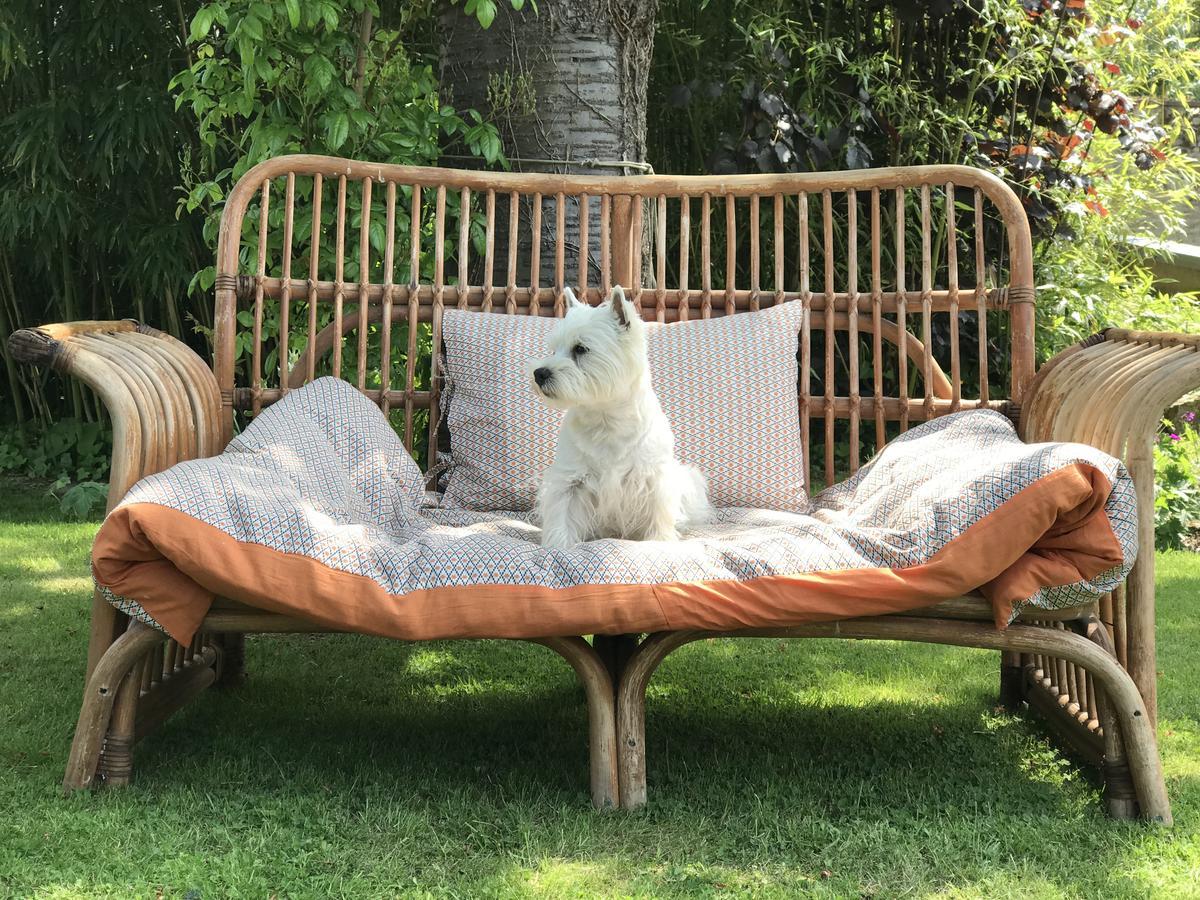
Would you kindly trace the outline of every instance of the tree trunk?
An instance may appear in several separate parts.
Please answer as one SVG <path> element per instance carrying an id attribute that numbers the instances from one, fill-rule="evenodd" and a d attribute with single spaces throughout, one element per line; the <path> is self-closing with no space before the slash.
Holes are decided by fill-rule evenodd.
<path id="1" fill-rule="evenodd" d="M 446 101 L 458 109 L 476 109 L 499 128 L 505 152 L 516 171 L 596 174 L 638 174 L 645 170 L 620 164 L 645 160 L 647 83 L 653 40 L 657 0 L 539 0 L 535 13 L 530 2 L 516 12 L 507 0 L 498 0 L 495 22 L 486 31 L 458 5 L 445 8 L 442 18 L 442 89 Z M 564 210 L 566 247 L 565 281 L 578 282 L 580 206 L 569 199 Z M 593 198 L 589 211 L 588 282 L 595 287 L 599 278 L 599 206 Z M 524 202 L 520 211 L 519 272 L 527 272 L 532 204 Z M 555 197 L 542 198 L 542 247 L 554 248 L 556 215 Z M 507 254 L 508 197 L 497 197 L 497 259 Z M 543 286 L 553 277 L 553 266 L 543 267 Z"/>

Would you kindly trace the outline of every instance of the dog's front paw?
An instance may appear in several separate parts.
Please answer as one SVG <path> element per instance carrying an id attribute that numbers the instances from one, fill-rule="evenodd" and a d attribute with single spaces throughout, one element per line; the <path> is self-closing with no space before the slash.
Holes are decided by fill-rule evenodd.
<path id="1" fill-rule="evenodd" d="M 677 529 L 673 528 L 667 529 L 651 530 L 644 533 L 639 539 L 649 541 L 672 542 L 680 540 L 680 535 Z"/>
<path id="2" fill-rule="evenodd" d="M 541 546 L 548 549 L 569 550 L 578 545 L 581 541 L 578 536 L 565 532 L 557 530 L 544 528 L 541 535 Z"/>

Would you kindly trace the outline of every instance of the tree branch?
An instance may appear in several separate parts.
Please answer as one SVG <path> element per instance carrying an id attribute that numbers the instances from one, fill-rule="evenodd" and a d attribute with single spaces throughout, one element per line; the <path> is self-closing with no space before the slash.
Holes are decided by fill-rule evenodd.
<path id="1" fill-rule="evenodd" d="M 363 96 L 367 51 L 371 38 L 373 23 L 373 13 L 369 6 L 363 9 L 359 22 L 358 45 L 353 86 L 355 94 L 361 99 Z"/>

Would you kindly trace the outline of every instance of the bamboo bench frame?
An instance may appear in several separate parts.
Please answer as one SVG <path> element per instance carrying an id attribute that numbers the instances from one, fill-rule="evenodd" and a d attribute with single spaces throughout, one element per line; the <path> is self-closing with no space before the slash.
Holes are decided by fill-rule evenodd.
<path id="1" fill-rule="evenodd" d="M 832 637 L 930 642 L 1001 651 L 1001 701 L 1038 709 L 1071 747 L 1102 768 L 1110 814 L 1171 822 L 1156 740 L 1152 441 L 1165 407 L 1200 383 L 1200 337 L 1109 329 L 1035 370 L 1031 235 L 1019 200 L 1003 182 L 979 170 L 951 165 L 783 176 L 598 177 L 476 172 L 382 165 L 318 156 L 285 156 L 260 164 L 239 180 L 224 209 L 217 255 L 213 367 L 179 341 L 137 322 L 77 322 L 20 330 L 9 339 L 16 358 L 78 378 L 98 393 L 115 429 L 109 508 L 138 480 L 177 462 L 216 454 L 234 434 L 235 414 L 250 415 L 314 377 L 332 354 L 331 372 L 344 376 L 344 355 L 355 355 L 357 387 L 399 421 L 406 447 L 416 447 L 420 412 L 428 409 L 428 446 L 436 446 L 439 393 L 437 354 L 421 369 L 420 328 L 439 346 L 442 309 L 450 305 L 496 314 L 561 315 L 569 244 L 574 243 L 578 294 L 594 300 L 621 282 L 647 318 L 665 321 L 739 313 L 775 302 L 798 300 L 810 311 L 801 334 L 800 408 L 806 470 L 822 437 L 825 482 L 844 474 L 834 452 L 841 432 L 853 472 L 873 437 L 875 448 L 913 422 L 965 408 L 997 408 L 1015 419 L 1024 439 L 1085 441 L 1124 459 L 1136 484 L 1141 514 L 1139 559 L 1124 586 L 1095 604 L 1055 613 L 1030 610 L 1003 633 L 991 626 L 991 609 L 979 598 L 952 599 L 903 615 L 723 634 L 738 637 Z M 134 744 L 213 683 L 239 681 L 244 669 L 244 635 L 328 630 L 306 622 L 223 601 L 214 605 L 193 645 L 184 647 L 119 612 L 97 593 L 93 600 L 85 694 L 63 788 L 129 782 Z M 715 633 L 688 631 L 636 636 L 558 636 L 536 641 L 562 656 L 576 671 L 588 699 L 591 788 L 594 806 L 634 808 L 647 802 L 645 692 L 654 670 L 671 650 Z M 306 222 L 296 214 L 297 196 L 311 208 L 307 278 L 293 275 L 294 241 Z M 713 284 L 712 222 L 717 205 L 724 209 L 725 284 Z M 358 279 L 346 279 L 348 207 L 359 202 Z M 320 243 L 329 230 L 326 192 L 336 193 L 334 276 L 329 279 Z M 848 259 L 835 259 L 835 195 L 844 204 Z M 949 373 L 934 349 L 939 314 L 949 333 Z M 964 367 L 976 353 L 978 397 L 963 397 Z M 270 206 L 272 183 L 283 181 L 282 241 Z M 304 311 L 303 348 L 292 354 L 292 309 Z M 1001 225 L 999 260 L 987 258 L 988 220 Z M 395 281 L 396 249 L 409 250 L 408 282 Z M 411 202 L 407 234 L 396 235 L 401 193 Z M 551 232 L 552 275 L 542 284 L 541 254 Z M 992 361 L 1007 366 L 1008 397 L 991 377 Z M 458 201 L 458 235 L 448 237 L 448 196 Z M 668 241 L 668 202 L 678 211 L 677 241 Z M 370 218 L 384 219 L 383 248 L 372 242 Z M 368 377 L 372 340 L 379 356 L 379 384 Z M 822 273 L 815 273 L 812 235 L 820 229 Z M 918 252 L 917 285 L 909 286 L 905 263 Z M 238 339 L 250 331 L 250 360 L 238 359 Z M 263 374 L 267 346 L 278 356 L 277 372 Z M 420 248 L 432 231 L 432 278 Z M 975 283 L 960 286 L 960 251 Z M 933 195 L 940 190 L 945 212 L 935 226 Z M 482 229 L 483 252 L 471 257 L 476 226 Z M 390 384 L 403 354 L 404 386 Z M 964 315 L 974 312 L 976 328 L 966 336 Z M 252 311 L 252 325 L 242 325 L 238 308 Z M 495 283 L 495 267 L 507 262 L 502 284 Z M 884 281 L 884 252 L 895 268 Z M 860 226 L 870 241 L 859 254 Z M 750 284 L 736 284 L 748 264 Z M 884 394 L 890 371 L 896 394 Z"/>

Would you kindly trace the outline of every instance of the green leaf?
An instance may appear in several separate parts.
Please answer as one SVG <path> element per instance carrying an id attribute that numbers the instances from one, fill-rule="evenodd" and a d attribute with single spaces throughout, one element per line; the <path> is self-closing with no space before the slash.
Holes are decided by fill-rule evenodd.
<path id="1" fill-rule="evenodd" d="M 214 17 L 214 10 L 210 7 L 206 6 L 201 8 L 196 14 L 192 21 L 189 33 L 190 41 L 195 42 L 202 41 L 207 35 L 211 27 Z"/>
<path id="2" fill-rule="evenodd" d="M 321 13 L 328 31 L 336 31 L 339 21 L 338 10 L 335 4 L 328 2 L 323 2 L 321 9 Z"/>
<path id="3" fill-rule="evenodd" d="M 285 5 L 290 25 L 294 29 L 299 27 L 301 19 L 299 0 L 285 0 Z"/>
<path id="4" fill-rule="evenodd" d="M 326 143 L 329 150 L 334 151 L 340 148 L 346 141 L 349 131 L 349 117 L 345 111 L 340 111 L 329 117 L 326 129 Z"/>
<path id="5" fill-rule="evenodd" d="M 107 497 L 108 487 L 104 484 L 93 481 L 86 481 L 75 485 L 65 492 L 60 502 L 61 511 L 77 519 L 83 519 L 87 517 L 93 508 L 103 505 Z"/>
<path id="6" fill-rule="evenodd" d="M 303 67 L 306 77 L 310 79 L 319 93 L 324 93 L 332 82 L 336 73 L 332 62 L 323 55 L 311 55 L 305 61 Z"/>
<path id="7" fill-rule="evenodd" d="M 476 11 L 476 17 L 483 29 L 488 29 L 494 20 L 497 11 L 494 0 L 478 0 Z"/>
<path id="8" fill-rule="evenodd" d="M 243 32 L 256 41 L 262 42 L 264 34 L 260 20 L 256 17 L 252 15 L 247 15 L 241 22 L 238 28 L 239 32 Z"/>

